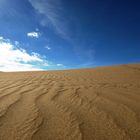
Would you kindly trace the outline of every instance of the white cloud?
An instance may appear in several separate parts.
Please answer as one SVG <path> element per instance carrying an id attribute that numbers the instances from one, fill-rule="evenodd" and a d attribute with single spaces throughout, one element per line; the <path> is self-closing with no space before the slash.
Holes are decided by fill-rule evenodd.
<path id="1" fill-rule="evenodd" d="M 4 65 L 6 64 L 2 65 L 0 63 L 0 71 L 8 72 L 21 71 L 40 71 L 44 69 L 33 67 L 32 65 L 28 64 L 13 63 L 9 64 L 11 63 L 9 63 L 8 65 Z"/>
<path id="2" fill-rule="evenodd" d="M 55 64 L 59 67 L 64 67 L 64 65 L 62 64 Z"/>
<path id="3" fill-rule="evenodd" d="M 43 70 L 40 68 L 40 64 L 41 65 L 45 64 L 46 66 L 47 61 L 42 59 L 40 55 L 36 53 L 30 53 L 32 54 L 27 53 L 27 51 L 21 48 L 17 47 L 13 44 L 12 43 L 9 39 L 5 39 L 2 37 L 0 37 L 0 71 L 27 71 L 32 70 L 30 71 L 35 70 Z"/>
<path id="4" fill-rule="evenodd" d="M 47 46 L 44 47 L 48 50 L 51 50 L 51 47 Z"/>
<path id="5" fill-rule="evenodd" d="M 36 10 L 37 14 L 41 15 L 41 22 L 40 20 L 41 25 L 46 26 L 51 28 L 58 34 L 63 38 L 69 40 L 70 40 L 69 34 L 68 21 L 70 20 L 66 19 L 66 15 L 64 15 L 65 12 L 64 11 L 61 0 L 29 0 L 29 1 L 35 10 Z"/>
<path id="6" fill-rule="evenodd" d="M 1 40 L 5 39 L 1 36 L 0 35 L 0 40 Z"/>
<path id="7" fill-rule="evenodd" d="M 34 30 L 38 32 L 40 30 L 37 28 Z"/>
<path id="8" fill-rule="evenodd" d="M 14 40 L 13 44 L 9 39 L 4 39 L 4 38 L 0 36 L 0 71 L 6 71 L 4 72 L 13 71 L 30 71 L 41 70 L 50 69 L 48 70 L 55 69 L 62 69 L 67 68 L 62 64 L 55 64 L 50 61 L 46 60 L 47 59 L 46 56 L 42 56 L 39 54 L 34 52 L 30 53 L 29 53 L 25 50 L 20 47 L 21 44 L 17 41 L 16 43 Z"/>
<path id="9" fill-rule="evenodd" d="M 33 38 L 39 38 L 40 37 L 40 33 L 38 32 L 31 32 L 27 33 L 27 36 Z"/>
<path id="10" fill-rule="evenodd" d="M 19 42 L 17 41 L 15 41 L 15 45 L 18 46 L 19 44 Z"/>

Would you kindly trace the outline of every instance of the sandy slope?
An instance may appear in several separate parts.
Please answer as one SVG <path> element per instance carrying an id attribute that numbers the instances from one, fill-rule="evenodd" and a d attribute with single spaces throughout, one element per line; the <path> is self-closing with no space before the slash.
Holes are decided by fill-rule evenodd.
<path id="1" fill-rule="evenodd" d="M 35 72 L 9 73 L 0 73 L 0 140 L 72 140 L 140 140 L 140 64 L 135 64 L 131 65 L 127 65 L 108 67 L 104 67 L 92 69 L 87 69 L 63 71 Z"/>

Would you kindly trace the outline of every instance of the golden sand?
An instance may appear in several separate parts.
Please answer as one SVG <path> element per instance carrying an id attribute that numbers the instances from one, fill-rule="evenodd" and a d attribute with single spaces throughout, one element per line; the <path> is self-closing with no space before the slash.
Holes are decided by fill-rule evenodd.
<path id="1" fill-rule="evenodd" d="M 126 65 L 107 67 L 103 67 L 91 69 L 70 70 L 62 71 L 53 71 L 31 72 L 0 73 L 0 140 L 140 140 L 140 64 L 134 64 L 132 65 Z"/>

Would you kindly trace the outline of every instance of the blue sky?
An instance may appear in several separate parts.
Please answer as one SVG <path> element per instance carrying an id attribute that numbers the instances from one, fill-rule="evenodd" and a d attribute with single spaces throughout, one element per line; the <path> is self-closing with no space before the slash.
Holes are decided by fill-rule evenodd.
<path id="1" fill-rule="evenodd" d="M 131 63 L 136 63 L 140 62 L 140 2 L 135 0 L 64 0 L 0 0 L 0 71 L 44 70 L 67 69 L 92 67 L 108 65 Z"/>

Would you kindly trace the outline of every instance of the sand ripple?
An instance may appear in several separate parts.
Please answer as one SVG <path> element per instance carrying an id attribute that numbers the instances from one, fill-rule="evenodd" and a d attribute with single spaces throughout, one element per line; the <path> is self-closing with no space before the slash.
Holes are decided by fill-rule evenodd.
<path id="1" fill-rule="evenodd" d="M 87 69 L 63 71 L 36 72 L 6 73 L 0 73 L 0 140 L 140 140 L 140 64 L 134 64 L 132 65 L 126 65 L 110 67 L 106 67 L 91 69 Z"/>

